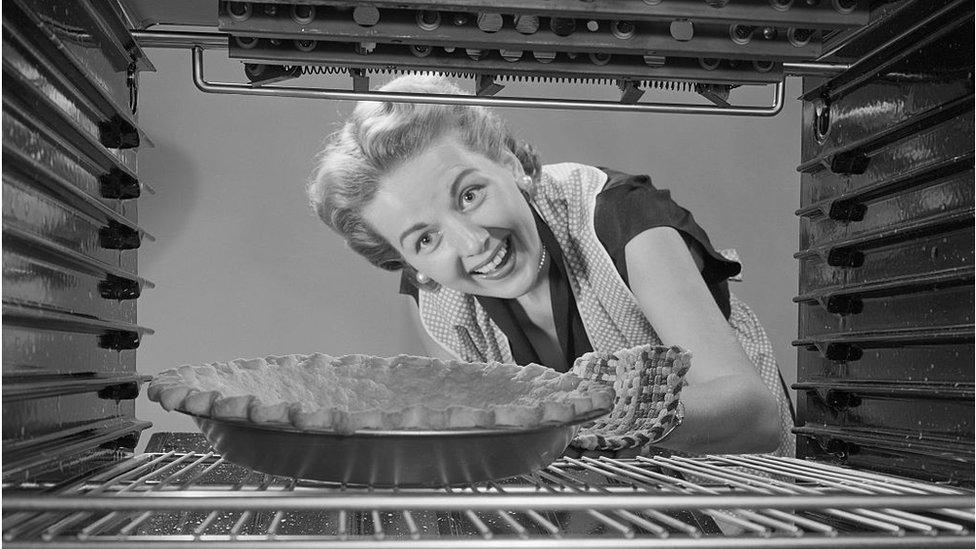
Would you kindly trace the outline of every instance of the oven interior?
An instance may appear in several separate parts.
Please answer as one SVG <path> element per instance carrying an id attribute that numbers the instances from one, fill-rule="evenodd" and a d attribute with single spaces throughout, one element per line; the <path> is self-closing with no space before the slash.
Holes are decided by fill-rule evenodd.
<path id="1" fill-rule="evenodd" d="M 3 7 L 3 542 L 11 547 L 204 546 L 620 547 L 969 546 L 974 543 L 973 128 L 973 5 L 967 1 L 785 0 L 385 1 L 75 1 L 10 0 Z M 369 80 L 390 73 L 431 71 L 470 81 L 477 94 L 435 100 L 523 108 L 723 116 L 775 117 L 784 107 L 786 78 L 802 78 L 799 160 L 798 249 L 796 412 L 797 457 L 656 455 L 631 459 L 562 458 L 540 472 L 498 481 L 424 487 L 334 484 L 258 473 L 226 461 L 199 434 L 157 433 L 142 453 L 133 451 L 150 423 L 136 417 L 134 401 L 148 376 L 138 373 L 136 349 L 154 330 L 136 322 L 137 299 L 155 283 L 138 275 L 138 249 L 158 240 L 138 223 L 138 199 L 161 191 L 139 179 L 137 152 L 153 138 L 137 117 L 140 73 L 154 69 L 148 48 L 177 48 L 190 52 L 188 76 L 202 93 L 336 100 L 379 98 Z M 205 56 L 225 54 L 243 64 L 238 81 L 217 82 L 204 70 Z M 741 105 L 737 89 L 763 88 L 767 102 Z M 559 98 L 559 86 L 603 90 L 592 97 Z M 501 92 L 515 83 L 531 83 L 529 95 L 514 97 Z M 344 87 L 313 85 L 319 75 L 337 76 Z"/>

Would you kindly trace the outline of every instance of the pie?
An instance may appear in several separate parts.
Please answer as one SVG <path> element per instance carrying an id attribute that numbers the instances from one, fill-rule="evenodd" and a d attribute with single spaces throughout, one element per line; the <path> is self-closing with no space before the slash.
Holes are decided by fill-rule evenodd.
<path id="1" fill-rule="evenodd" d="M 337 357 L 322 354 L 276 356 L 183 366 L 162 372 L 152 380 L 146 393 L 165 408 L 211 418 L 246 421 L 258 424 L 291 426 L 302 430 L 350 433 L 362 430 L 439 430 L 485 428 L 528 428 L 541 425 L 570 423 L 611 410 L 615 393 L 609 384 L 582 379 L 573 373 L 563 373 L 535 364 L 469 363 L 403 355 L 388 358 L 354 354 Z"/>

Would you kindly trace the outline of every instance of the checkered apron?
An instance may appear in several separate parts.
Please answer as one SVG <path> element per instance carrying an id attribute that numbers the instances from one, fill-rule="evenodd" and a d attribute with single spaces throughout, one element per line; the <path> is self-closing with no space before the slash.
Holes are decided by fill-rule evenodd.
<path id="1" fill-rule="evenodd" d="M 532 204 L 552 231 L 562 250 L 570 283 L 588 339 L 596 352 L 610 353 L 645 345 L 660 345 L 661 341 L 645 317 L 636 298 L 621 278 L 609 255 L 596 235 L 593 221 L 597 195 L 606 183 L 607 175 L 597 168 L 572 163 L 544 166 L 541 180 L 537 182 Z M 491 361 L 514 362 L 507 338 L 473 296 L 443 288 L 433 291 L 420 290 L 418 298 L 421 321 L 429 335 L 452 355 L 463 361 L 480 362 Z M 779 373 L 769 340 L 754 313 L 741 301 L 731 295 L 731 314 L 729 320 L 740 342 L 768 388 L 779 399 L 783 429 L 777 455 L 793 455 L 794 441 L 790 429 L 793 425 L 786 396 L 779 381 Z M 618 423 L 605 428 L 608 446 L 633 445 L 614 438 L 631 428 L 640 428 L 636 423 Z M 635 418 L 635 413 L 629 411 L 611 416 Z"/>

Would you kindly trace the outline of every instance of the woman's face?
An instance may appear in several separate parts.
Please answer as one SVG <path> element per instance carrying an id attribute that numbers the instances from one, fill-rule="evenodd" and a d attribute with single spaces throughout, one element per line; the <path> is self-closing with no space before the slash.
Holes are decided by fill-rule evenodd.
<path id="1" fill-rule="evenodd" d="M 537 284 L 542 248 L 531 210 L 516 183 L 524 174 L 518 160 L 508 152 L 500 164 L 479 153 L 470 151 L 452 134 L 437 141 L 420 155 L 408 161 L 381 179 L 378 193 L 364 211 L 366 221 L 400 252 L 405 260 L 418 271 L 445 287 L 465 293 L 511 299 L 524 295 Z"/>

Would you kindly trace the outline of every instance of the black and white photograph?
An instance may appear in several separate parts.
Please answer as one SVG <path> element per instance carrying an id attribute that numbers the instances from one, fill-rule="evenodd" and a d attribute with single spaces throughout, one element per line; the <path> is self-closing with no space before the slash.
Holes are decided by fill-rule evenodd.
<path id="1" fill-rule="evenodd" d="M 17 548 L 657 548 L 972 547 L 976 542 L 976 362 L 974 322 L 974 1 L 950 0 L 5 0 L 3 7 L 2 545 Z"/>

